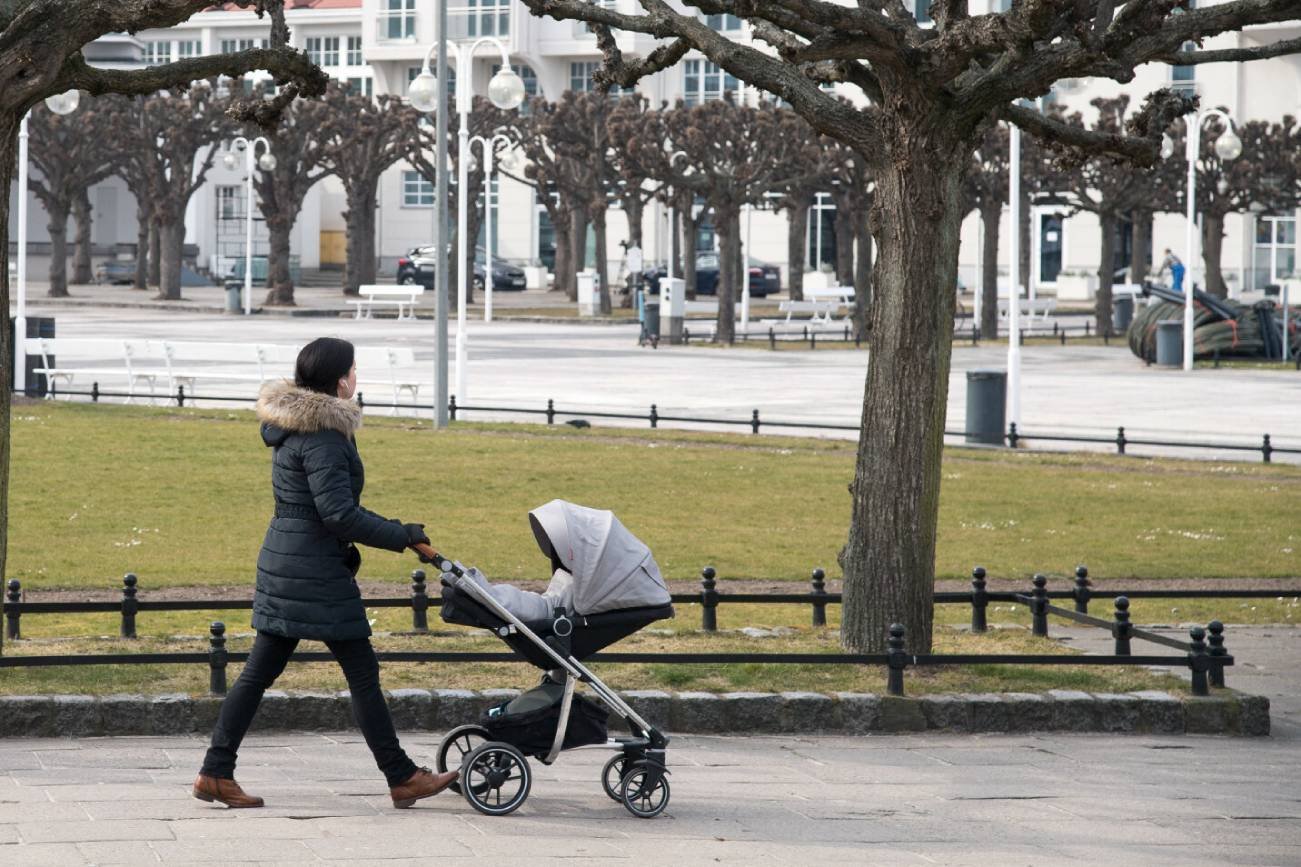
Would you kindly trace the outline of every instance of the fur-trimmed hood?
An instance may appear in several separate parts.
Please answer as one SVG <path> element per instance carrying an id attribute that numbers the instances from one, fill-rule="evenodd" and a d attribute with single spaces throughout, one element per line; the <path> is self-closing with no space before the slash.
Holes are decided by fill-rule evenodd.
<path id="1" fill-rule="evenodd" d="M 263 437 L 269 445 L 278 445 L 285 437 L 275 435 L 277 429 L 286 435 L 292 433 L 313 433 L 323 430 L 336 430 L 350 437 L 362 426 L 362 409 L 356 402 L 299 387 L 287 379 L 263 385 L 256 406 L 256 415 L 263 424 Z"/>

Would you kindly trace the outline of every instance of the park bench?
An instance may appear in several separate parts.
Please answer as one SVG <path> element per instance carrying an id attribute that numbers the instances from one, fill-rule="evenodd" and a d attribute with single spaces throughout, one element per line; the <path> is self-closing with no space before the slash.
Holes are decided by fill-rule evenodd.
<path id="1" fill-rule="evenodd" d="M 430 371 L 417 368 L 414 351 L 409 347 L 365 347 L 357 346 L 355 360 L 359 375 L 358 389 L 364 392 L 367 385 L 390 389 L 392 396 L 390 414 L 397 414 L 402 395 L 409 395 L 412 406 L 418 401 L 418 392 L 425 377 Z M 374 376 L 375 371 L 382 371 L 388 375 Z"/>
<path id="2" fill-rule="evenodd" d="M 1025 317 L 1028 325 L 1032 325 L 1037 317 L 1041 324 L 1047 324 L 1048 318 L 1055 312 L 1057 304 L 1056 299 L 1050 298 L 1046 299 L 1019 299 L 1019 309 L 1021 315 Z M 1008 316 L 1009 300 L 1001 297 L 998 301 L 998 316 L 1005 320 Z"/>
<path id="3" fill-rule="evenodd" d="M 836 302 L 847 306 L 852 304 L 855 296 L 855 290 L 853 286 L 833 286 L 831 287 L 807 288 L 803 290 L 803 300 L 808 301 Z"/>
<path id="4" fill-rule="evenodd" d="M 127 404 L 134 399 L 137 385 L 147 385 L 153 402 L 158 378 L 166 376 L 166 371 L 150 365 L 146 361 L 152 352 L 147 340 L 133 340 L 81 338 L 26 338 L 24 352 L 40 356 L 42 364 L 33 371 L 38 375 L 44 375 L 56 394 L 60 383 L 67 390 L 75 390 L 77 377 L 99 379 L 105 376 L 119 377 L 125 380 L 127 388 Z M 95 358 L 113 358 L 119 366 L 112 367 L 60 364 L 50 361 L 59 355 L 88 356 Z"/>
<path id="5" fill-rule="evenodd" d="M 423 285 L 413 283 L 404 285 L 385 285 L 367 284 L 359 286 L 359 299 L 348 299 L 348 304 L 356 306 L 355 319 L 372 318 L 372 311 L 375 304 L 397 306 L 398 319 L 408 318 L 415 319 L 415 307 L 419 298 L 426 290 Z"/>
<path id="6" fill-rule="evenodd" d="M 802 316 L 807 315 L 811 324 L 830 324 L 832 315 L 838 312 L 844 306 L 843 302 L 820 300 L 790 300 L 780 302 L 778 311 L 786 314 L 784 324 L 792 324 L 792 317 L 798 314 Z"/>

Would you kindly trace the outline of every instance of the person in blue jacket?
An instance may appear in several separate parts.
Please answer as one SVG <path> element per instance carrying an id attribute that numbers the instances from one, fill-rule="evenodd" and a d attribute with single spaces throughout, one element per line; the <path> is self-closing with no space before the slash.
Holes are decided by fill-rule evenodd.
<path id="1" fill-rule="evenodd" d="M 252 621 L 256 636 L 248 661 L 223 702 L 201 770 L 192 790 L 195 797 L 233 807 L 261 807 L 264 799 L 247 795 L 233 779 L 237 753 L 265 692 L 281 674 L 300 640 L 323 641 L 342 669 L 349 687 L 354 718 L 386 779 L 394 805 L 402 809 L 439 792 L 456 779 L 455 772 L 436 774 L 417 766 L 401 747 L 380 684 L 378 662 L 370 641 L 371 629 L 355 577 L 362 561 L 357 544 L 399 552 L 428 540 L 422 525 L 386 519 L 360 505 L 365 473 L 354 435 L 362 423 L 362 410 L 355 400 L 356 376 L 353 344 L 336 338 L 319 338 L 305 346 L 296 359 L 295 378 L 263 386 L 256 408 L 264 444 L 273 450 L 271 478 L 275 507 L 258 559 Z"/>
<path id="2" fill-rule="evenodd" d="M 1171 275 L 1172 287 L 1173 291 L 1179 292 L 1183 292 L 1183 280 L 1185 271 L 1185 267 L 1179 258 L 1168 248 L 1164 249 L 1165 257 L 1158 275 L 1168 270 Z"/>

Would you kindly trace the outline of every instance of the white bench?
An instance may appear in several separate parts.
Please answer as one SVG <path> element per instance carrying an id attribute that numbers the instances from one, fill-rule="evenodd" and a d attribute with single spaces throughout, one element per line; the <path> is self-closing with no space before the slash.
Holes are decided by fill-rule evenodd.
<path id="1" fill-rule="evenodd" d="M 409 347 L 363 347 L 357 346 L 355 360 L 359 376 L 358 389 L 364 393 L 364 386 L 376 386 L 390 389 L 392 396 L 390 414 L 396 414 L 403 394 L 409 395 L 411 404 L 417 403 L 419 390 L 425 378 L 424 371 L 417 368 L 414 350 Z M 387 377 L 382 379 L 371 375 L 375 371 L 387 371 Z"/>
<path id="2" fill-rule="evenodd" d="M 366 284 L 359 287 L 360 299 L 349 299 L 348 303 L 356 306 L 355 319 L 371 318 L 374 305 L 379 304 L 396 306 L 398 311 L 398 319 L 415 319 L 414 310 L 419 298 L 426 291 L 423 285 L 413 283 L 405 285 L 384 285 Z"/>
<path id="3" fill-rule="evenodd" d="M 786 314 L 785 323 L 791 325 L 793 314 L 808 315 L 811 322 L 818 324 L 830 324 L 832 315 L 845 305 L 838 301 L 811 300 L 793 301 L 788 300 L 779 303 L 779 311 Z"/>
<path id="4" fill-rule="evenodd" d="M 1027 323 L 1032 324 L 1037 316 L 1041 324 L 1046 324 L 1049 318 L 1055 311 L 1057 304 L 1056 299 L 1020 299 L 1018 308 L 1020 314 L 1026 317 Z M 1007 319 L 1010 302 L 1005 298 L 999 298 L 997 304 L 999 318 Z"/>
<path id="5" fill-rule="evenodd" d="M 148 357 L 151 351 L 148 341 L 139 340 L 61 338 L 26 338 L 25 353 L 41 356 L 41 365 L 33 370 L 35 374 L 45 375 L 56 395 L 60 381 L 66 389 L 72 391 L 77 377 L 95 377 L 94 381 L 107 376 L 121 377 L 127 382 L 127 404 L 134 399 L 136 386 L 146 384 L 150 391 L 150 404 L 154 398 L 158 379 L 167 374 L 162 370 L 141 365 L 141 360 Z M 94 358 L 111 358 L 122 365 L 113 367 L 77 365 L 57 362 L 57 355 L 90 356 Z"/>
<path id="6" fill-rule="evenodd" d="M 843 305 L 851 305 L 855 296 L 855 290 L 853 286 L 834 286 L 830 287 L 807 288 L 803 290 L 803 301 L 837 302 Z"/>

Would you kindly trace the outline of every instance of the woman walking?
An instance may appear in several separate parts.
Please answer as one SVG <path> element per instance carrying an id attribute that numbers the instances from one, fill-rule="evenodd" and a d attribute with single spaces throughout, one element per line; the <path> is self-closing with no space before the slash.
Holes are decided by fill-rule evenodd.
<path id="1" fill-rule="evenodd" d="M 369 640 L 371 632 L 355 576 L 362 561 L 356 543 L 399 552 L 416 543 L 429 541 L 421 525 L 386 519 L 360 506 L 365 472 L 353 436 L 362 423 L 361 409 L 352 399 L 357 387 L 353 345 L 349 341 L 320 337 L 298 354 L 294 380 L 265 385 L 256 404 L 263 442 L 273 450 L 272 475 L 275 509 L 258 560 L 252 624 L 257 633 L 248 661 L 223 703 L 193 794 L 199 799 L 232 807 L 261 807 L 264 799 L 247 795 L 233 779 L 237 753 L 265 691 L 279 677 L 301 638 L 324 642 L 342 669 L 349 687 L 354 718 L 386 779 L 395 808 L 405 808 L 444 789 L 457 778 L 455 772 L 436 774 L 415 765 L 400 745 L 380 686 L 378 661 Z"/>

